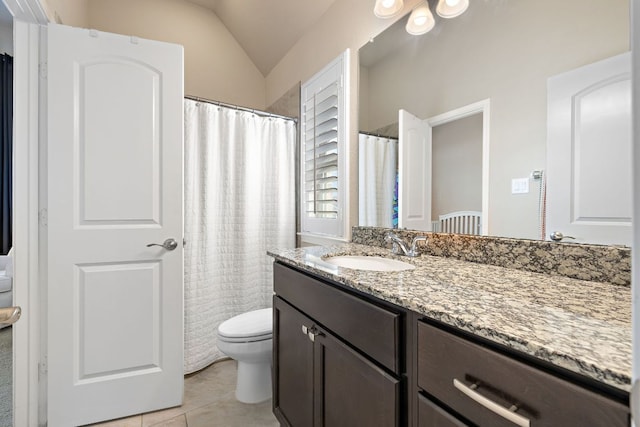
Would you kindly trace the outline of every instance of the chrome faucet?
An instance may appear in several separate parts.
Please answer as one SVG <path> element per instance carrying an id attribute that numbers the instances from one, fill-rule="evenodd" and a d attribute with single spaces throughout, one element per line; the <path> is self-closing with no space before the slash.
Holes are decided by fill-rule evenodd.
<path id="1" fill-rule="evenodd" d="M 412 241 L 410 249 L 407 245 L 399 236 L 392 232 L 390 232 L 385 236 L 385 241 L 393 243 L 391 250 L 393 254 L 409 256 L 410 257 L 416 257 L 420 255 L 420 253 L 417 247 L 417 243 L 421 241 L 427 241 L 428 238 L 425 236 L 421 236 L 415 237 Z"/>

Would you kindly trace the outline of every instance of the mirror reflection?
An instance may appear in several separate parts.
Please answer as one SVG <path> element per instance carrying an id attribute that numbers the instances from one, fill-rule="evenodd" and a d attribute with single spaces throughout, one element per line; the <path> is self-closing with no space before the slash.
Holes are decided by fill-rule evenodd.
<path id="1" fill-rule="evenodd" d="M 473 233 L 522 238 L 541 238 L 545 217 L 545 184 L 547 175 L 547 152 L 548 80 L 553 77 L 629 51 L 629 4 L 627 0 L 596 1 L 592 0 L 525 0 L 519 1 L 487 0 L 471 2 L 465 14 L 450 20 L 436 17 L 435 29 L 421 36 L 411 36 L 405 31 L 406 17 L 401 19 L 360 49 L 359 111 L 360 157 L 360 225 L 392 226 L 398 222 L 398 210 L 422 197 L 429 199 L 429 222 L 418 228 L 438 230 L 441 215 L 458 212 L 479 212 L 480 224 Z M 432 147 L 421 166 L 430 181 L 429 189 L 403 198 L 398 186 L 394 161 L 402 177 L 404 164 L 396 141 L 400 136 L 399 110 L 403 110 L 428 126 Z M 488 110 L 456 117 L 455 112 L 480 102 L 487 102 Z M 411 173 L 405 172 L 405 184 L 424 186 L 415 164 Z M 382 188 L 385 194 L 379 198 L 370 197 L 373 188 Z"/>

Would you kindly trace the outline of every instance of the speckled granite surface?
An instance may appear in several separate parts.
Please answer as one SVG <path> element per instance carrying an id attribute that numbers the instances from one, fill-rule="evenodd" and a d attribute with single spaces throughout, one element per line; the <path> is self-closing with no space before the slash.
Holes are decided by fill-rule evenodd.
<path id="1" fill-rule="evenodd" d="M 424 252 L 430 255 L 446 257 L 467 261 L 547 274 L 563 276 L 577 279 L 630 286 L 631 280 L 631 249 L 627 247 L 563 243 L 485 236 L 477 236 L 437 233 L 429 233 L 410 230 L 391 230 L 408 241 L 416 235 L 428 235 L 429 239 Z M 373 246 L 388 247 L 383 238 L 390 229 L 371 227 L 354 227 L 352 231 L 352 242 Z"/>
<path id="2" fill-rule="evenodd" d="M 449 258 L 424 255 L 417 258 L 393 257 L 417 266 L 414 270 L 398 272 L 379 272 L 345 269 L 323 262 L 322 258 L 331 255 L 391 255 L 388 249 L 350 243 L 342 245 L 268 251 L 275 259 L 300 268 L 490 340 L 585 376 L 626 391 L 630 390 L 631 360 L 631 293 L 628 287 L 548 275 L 513 269 L 467 262 Z"/>

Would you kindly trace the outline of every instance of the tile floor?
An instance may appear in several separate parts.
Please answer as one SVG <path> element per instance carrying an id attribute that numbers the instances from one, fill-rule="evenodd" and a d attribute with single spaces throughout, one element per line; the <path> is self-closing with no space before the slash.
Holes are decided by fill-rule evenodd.
<path id="1" fill-rule="evenodd" d="M 261 404 L 249 405 L 238 402 L 235 398 L 236 364 L 235 360 L 224 360 L 215 363 L 200 371 L 185 378 L 185 391 L 184 402 L 182 406 L 92 425 L 92 427 L 219 427 L 276 427 L 280 425 L 272 413 L 270 400 Z"/>

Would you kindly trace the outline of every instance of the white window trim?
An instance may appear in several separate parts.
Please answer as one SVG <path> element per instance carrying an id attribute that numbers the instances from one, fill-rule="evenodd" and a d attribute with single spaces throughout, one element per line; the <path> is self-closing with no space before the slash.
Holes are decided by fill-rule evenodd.
<path id="1" fill-rule="evenodd" d="M 302 84 L 302 91 L 304 95 L 304 88 L 312 84 L 337 65 L 340 67 L 338 112 L 338 215 L 336 219 L 320 219 L 309 218 L 305 215 L 304 172 L 304 144 L 301 140 L 300 149 L 300 200 L 299 209 L 301 221 L 301 230 L 298 234 L 302 237 L 303 242 L 311 243 L 347 241 L 349 222 L 349 196 L 350 192 L 349 185 L 349 155 L 350 157 L 348 127 L 349 119 L 350 92 L 348 82 L 350 74 L 350 50 L 348 49 L 308 80 Z M 305 103 L 302 96 L 300 108 L 301 126 L 304 126 L 303 120 Z M 301 128 L 300 136 L 304 139 L 304 128 Z"/>

